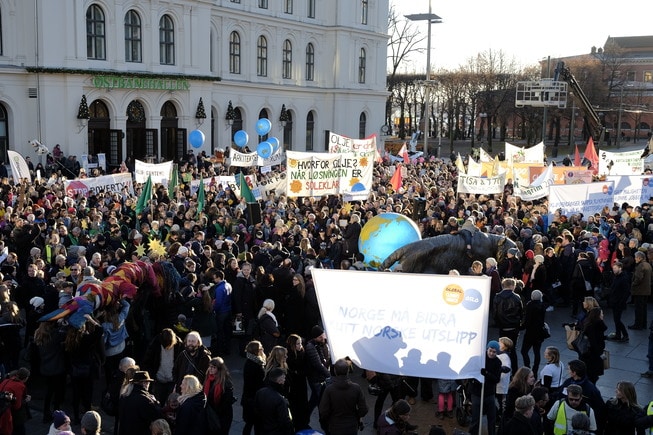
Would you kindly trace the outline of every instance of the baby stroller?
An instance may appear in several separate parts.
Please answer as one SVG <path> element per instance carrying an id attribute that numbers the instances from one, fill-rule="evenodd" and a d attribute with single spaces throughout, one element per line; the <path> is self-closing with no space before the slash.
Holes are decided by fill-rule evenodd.
<path id="1" fill-rule="evenodd" d="M 468 426 L 471 422 L 472 407 L 471 398 L 471 380 L 467 379 L 458 382 L 459 384 L 456 390 L 455 404 L 456 404 L 455 414 L 457 423 L 463 426 Z"/>

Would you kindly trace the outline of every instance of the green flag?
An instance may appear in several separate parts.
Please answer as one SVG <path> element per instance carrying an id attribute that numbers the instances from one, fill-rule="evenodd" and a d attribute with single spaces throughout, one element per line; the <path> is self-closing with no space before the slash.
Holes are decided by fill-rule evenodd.
<path id="1" fill-rule="evenodd" d="M 205 192 L 204 183 L 202 179 L 200 179 L 200 183 L 198 192 L 197 197 L 197 203 L 198 201 L 197 210 L 197 215 L 199 216 L 202 212 L 204 208 L 205 204 Z"/>
<path id="2" fill-rule="evenodd" d="M 173 166 L 173 167 L 171 176 L 169 182 L 168 188 L 168 192 L 169 198 L 173 199 L 175 188 L 179 183 L 178 172 L 176 165 Z"/>
<path id="3" fill-rule="evenodd" d="M 251 203 L 256 202 L 256 199 L 253 194 L 247 183 L 247 181 L 242 173 L 239 173 L 239 186 L 241 194 L 241 197 L 246 199 L 246 202 Z"/>
<path id="4" fill-rule="evenodd" d="M 135 210 L 136 214 L 142 213 L 145 208 L 147 207 L 148 203 L 152 196 L 152 184 L 151 175 L 148 175 L 148 178 L 143 188 L 139 197 L 138 198 Z"/>

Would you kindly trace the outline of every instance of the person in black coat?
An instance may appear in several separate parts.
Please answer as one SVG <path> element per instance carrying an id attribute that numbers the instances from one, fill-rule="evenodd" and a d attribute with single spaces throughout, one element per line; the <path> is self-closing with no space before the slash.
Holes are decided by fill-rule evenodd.
<path id="1" fill-rule="evenodd" d="M 121 397 L 119 405 L 120 424 L 118 432 L 119 435 L 142 435 L 148 433 L 150 424 L 157 419 L 164 417 L 161 406 L 154 396 L 148 392 L 150 384 L 153 380 L 146 371 L 136 371 L 130 382 L 131 392 Z"/>
<path id="2" fill-rule="evenodd" d="M 531 293 L 531 300 L 526 304 L 524 320 L 522 327 L 525 331 L 521 349 L 521 354 L 523 358 L 524 365 L 532 369 L 534 373 L 538 373 L 540 361 L 540 353 L 541 345 L 544 339 L 543 335 L 545 316 L 546 311 L 542 299 L 542 292 L 539 290 L 533 290 Z M 532 347 L 534 354 L 533 366 L 531 368 L 529 352 Z"/>
<path id="3" fill-rule="evenodd" d="M 495 396 L 496 386 L 500 379 L 502 368 L 501 360 L 497 356 L 500 347 L 498 342 L 493 340 L 488 343 L 485 358 L 484 368 L 481 369 L 481 374 L 485 380 L 485 387 L 477 380 L 472 380 L 471 394 L 472 410 L 472 419 L 469 432 L 473 434 L 478 432 L 481 419 L 481 402 L 483 405 L 483 409 L 487 417 L 487 425 L 488 435 L 495 435 L 496 429 L 496 411 Z M 483 390 L 483 396 L 480 394 Z"/>
<path id="4" fill-rule="evenodd" d="M 505 425 L 502 432 L 503 435 L 528 435 L 530 434 L 535 435 L 537 434 L 530 420 L 533 414 L 535 402 L 534 398 L 530 395 L 526 395 L 518 398 L 515 402 L 515 411 L 512 417 Z"/>
<path id="5" fill-rule="evenodd" d="M 295 432 L 291 416 L 286 398 L 282 394 L 286 378 L 286 375 L 283 369 L 277 367 L 273 369 L 268 373 L 265 386 L 256 392 L 254 400 L 254 411 L 256 416 L 255 431 L 258 434 L 275 435 L 293 435 Z"/>
<path id="6" fill-rule="evenodd" d="M 175 425 L 175 435 L 196 434 L 203 434 L 205 430 L 205 420 L 204 409 L 206 405 L 206 397 L 203 390 L 203 387 L 199 380 L 194 375 L 186 375 L 181 384 L 181 394 L 179 398 L 180 405 L 177 410 Z"/>
<path id="7" fill-rule="evenodd" d="M 583 323 L 583 330 L 581 333 L 587 336 L 590 344 L 588 352 L 583 355 L 579 355 L 579 359 L 585 363 L 587 368 L 587 378 L 595 385 L 600 376 L 604 374 L 604 368 L 602 356 L 605 349 L 605 331 L 608 329 L 603 320 L 603 313 L 602 308 L 592 308 Z"/>
<path id="8" fill-rule="evenodd" d="M 344 250 L 343 257 L 348 258 L 354 258 L 359 253 L 358 244 L 359 237 L 362 229 L 360 222 L 360 216 L 355 213 L 351 215 L 349 222 L 342 235 L 344 243 Z"/>
<path id="9" fill-rule="evenodd" d="M 245 423 L 243 430 L 243 435 L 249 435 L 255 423 L 256 413 L 254 406 L 257 391 L 264 386 L 265 371 L 264 367 L 265 363 L 265 356 L 262 344 L 255 340 L 248 343 L 245 349 L 246 355 L 246 359 L 243 370 L 243 387 L 241 401 L 243 419 Z"/>
<path id="10" fill-rule="evenodd" d="M 307 381 L 305 363 L 305 353 L 301 337 L 296 334 L 290 334 L 286 340 L 287 356 L 286 362 L 288 366 L 287 377 L 289 407 L 293 416 L 293 422 L 296 430 L 300 431 L 309 428 L 308 399 L 307 388 Z"/>
<path id="11" fill-rule="evenodd" d="M 616 341 L 625 342 L 629 342 L 629 336 L 627 328 L 620 318 L 626 309 L 628 300 L 630 296 L 631 282 L 630 274 L 624 270 L 621 262 L 617 261 L 613 264 L 612 269 L 614 276 L 610 289 L 609 304 L 613 311 L 613 319 L 615 326 L 615 332 L 608 335 L 607 339 Z"/>

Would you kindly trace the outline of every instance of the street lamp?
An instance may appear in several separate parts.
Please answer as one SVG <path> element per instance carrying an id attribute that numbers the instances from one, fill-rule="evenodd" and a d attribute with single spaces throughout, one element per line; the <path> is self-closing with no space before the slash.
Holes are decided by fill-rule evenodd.
<path id="1" fill-rule="evenodd" d="M 424 148 L 423 153 L 428 154 L 428 136 L 430 132 L 430 115 L 429 111 L 430 107 L 430 87 L 428 83 L 430 80 L 430 66 L 431 44 L 431 24 L 442 23 L 442 18 L 437 15 L 432 13 L 431 0 L 429 0 L 429 12 L 426 14 L 415 14 L 405 15 L 405 18 L 411 21 L 428 21 L 427 43 L 426 76 L 426 80 L 427 84 L 425 88 L 425 109 L 424 113 L 425 117 L 424 130 Z M 439 156 L 439 149 L 438 151 L 438 158 Z"/>

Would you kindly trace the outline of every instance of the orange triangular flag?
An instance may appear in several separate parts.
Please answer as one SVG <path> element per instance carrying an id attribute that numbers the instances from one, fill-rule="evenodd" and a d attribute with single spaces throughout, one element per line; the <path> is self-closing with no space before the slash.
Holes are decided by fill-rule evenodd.
<path id="1" fill-rule="evenodd" d="M 405 141 L 402 147 L 399 151 L 398 156 L 403 157 L 403 160 L 405 164 L 409 164 L 410 162 L 406 145 Z"/>
<path id="2" fill-rule="evenodd" d="M 395 169 L 395 171 L 390 181 L 390 183 L 394 191 L 397 192 L 402 185 L 401 164 L 398 164 Z"/>
<path id="3" fill-rule="evenodd" d="M 590 137 L 587 144 L 584 155 L 584 158 L 588 160 L 591 164 L 591 169 L 594 175 L 597 175 L 598 173 L 599 158 L 595 148 L 594 143 L 592 137 Z"/>
<path id="4" fill-rule="evenodd" d="M 575 167 L 581 166 L 581 159 L 580 155 L 577 144 L 575 147 L 574 164 Z"/>

